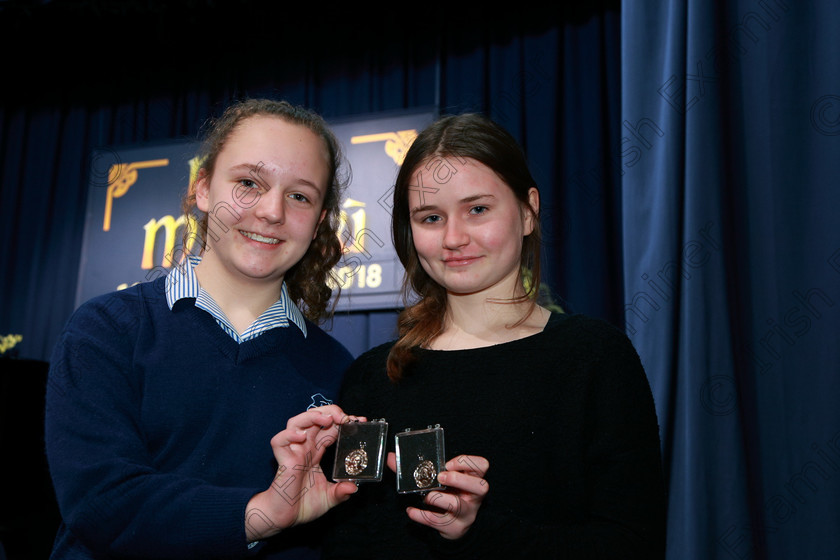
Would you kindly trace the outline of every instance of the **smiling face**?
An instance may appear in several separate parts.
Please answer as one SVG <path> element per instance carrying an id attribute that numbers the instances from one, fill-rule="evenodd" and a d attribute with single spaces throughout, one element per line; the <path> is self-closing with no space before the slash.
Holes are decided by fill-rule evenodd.
<path id="1" fill-rule="evenodd" d="M 535 214 L 539 204 L 536 188 L 529 191 L 529 202 L 534 211 L 519 202 L 510 187 L 492 170 L 476 160 L 459 158 L 438 158 L 424 162 L 412 174 L 409 198 L 410 225 L 414 244 L 421 265 L 428 275 L 451 295 L 482 293 L 491 298 L 509 298 L 521 295 L 522 289 L 518 282 L 522 256 L 523 237 L 533 232 Z M 435 181 L 433 177 L 442 177 L 440 170 L 446 168 L 445 180 Z"/>
<path id="2" fill-rule="evenodd" d="M 196 182 L 196 206 L 208 215 L 205 253 L 202 260 L 202 267 L 235 283 L 250 282 L 282 283 L 285 273 L 303 257 L 315 235 L 317 227 L 324 215 L 322 208 L 329 178 L 329 160 L 323 140 L 306 127 L 273 116 L 252 116 L 242 121 L 231 134 L 217 157 L 212 175 L 202 174 Z"/>

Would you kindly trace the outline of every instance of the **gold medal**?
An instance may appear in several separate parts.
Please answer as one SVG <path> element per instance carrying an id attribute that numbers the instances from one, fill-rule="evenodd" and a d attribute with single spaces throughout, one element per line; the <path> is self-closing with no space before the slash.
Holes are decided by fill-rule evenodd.
<path id="1" fill-rule="evenodd" d="M 365 444 L 361 442 L 360 448 L 352 451 L 347 455 L 344 461 L 345 469 L 348 474 L 352 476 L 358 475 L 364 471 L 368 464 L 368 457 L 364 448 Z"/>
<path id="2" fill-rule="evenodd" d="M 415 468 L 413 475 L 418 488 L 427 488 L 433 484 L 437 474 L 434 464 L 428 460 L 423 460 L 423 456 L 419 456 L 420 461 L 419 465 Z"/>

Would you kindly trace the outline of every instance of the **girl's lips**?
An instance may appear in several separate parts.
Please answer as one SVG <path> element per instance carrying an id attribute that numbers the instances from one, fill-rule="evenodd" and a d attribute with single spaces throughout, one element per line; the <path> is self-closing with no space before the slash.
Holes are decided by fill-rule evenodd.
<path id="1" fill-rule="evenodd" d="M 475 256 L 460 256 L 458 257 L 451 257 L 443 259 L 444 264 L 448 266 L 464 266 L 473 263 L 481 257 Z"/>

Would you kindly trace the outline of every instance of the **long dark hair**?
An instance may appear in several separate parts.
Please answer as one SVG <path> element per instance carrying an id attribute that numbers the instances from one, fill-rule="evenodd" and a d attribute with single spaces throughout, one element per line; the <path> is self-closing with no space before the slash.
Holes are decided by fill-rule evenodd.
<path id="1" fill-rule="evenodd" d="M 537 187 L 528 167 L 526 157 L 516 140 L 503 128 L 485 116 L 475 113 L 444 116 L 419 134 L 406 154 L 395 183 L 392 219 L 392 237 L 397 254 L 405 270 L 403 289 L 406 306 L 398 318 L 399 339 L 391 349 L 387 362 L 387 371 L 390 378 L 395 381 L 401 377 L 404 369 L 414 358 L 412 348 L 428 344 L 443 328 L 446 309 L 446 290 L 431 278 L 422 267 L 414 245 L 409 212 L 409 197 L 411 177 L 418 168 L 435 158 L 473 159 L 493 170 L 509 187 L 523 206 L 535 213 L 533 231 L 524 238 L 521 252 L 520 271 L 524 268 L 530 272 L 530 282 L 523 297 L 509 300 L 514 303 L 531 299 L 531 308 L 521 321 L 528 317 L 536 304 L 535 298 L 540 284 L 540 239 L 539 217 L 529 203 L 529 190 Z M 419 297 L 416 302 L 409 301 L 409 297 Z"/>
<path id="2" fill-rule="evenodd" d="M 291 298 L 298 306 L 306 317 L 319 323 L 329 317 L 333 310 L 327 309 L 332 292 L 327 283 L 327 278 L 334 265 L 339 261 L 342 254 L 341 244 L 337 234 L 339 226 L 341 197 L 349 181 L 349 167 L 345 162 L 340 144 L 322 117 L 313 111 L 281 100 L 261 99 L 247 99 L 235 103 L 227 108 L 219 118 L 208 121 L 199 159 L 199 168 L 204 170 L 208 177 L 212 176 L 217 158 L 231 134 L 245 119 L 256 116 L 272 116 L 308 128 L 323 140 L 329 159 L 329 174 L 323 208 L 326 212 L 315 237 L 302 259 L 287 272 L 284 279 Z M 196 201 L 195 182 L 200 175 L 195 172 L 189 188 L 182 201 L 182 210 L 186 216 L 194 216 L 198 225 L 197 230 L 185 227 L 184 246 L 188 247 L 197 241 L 202 252 L 205 246 L 208 223 L 208 216 L 197 208 Z"/>

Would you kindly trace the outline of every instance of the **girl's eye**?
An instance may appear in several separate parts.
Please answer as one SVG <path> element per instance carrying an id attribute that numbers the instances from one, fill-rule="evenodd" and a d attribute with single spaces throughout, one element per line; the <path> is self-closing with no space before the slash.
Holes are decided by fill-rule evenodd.
<path id="1" fill-rule="evenodd" d="M 308 202 L 309 200 L 305 195 L 298 193 L 294 193 L 289 196 L 293 199 L 300 202 Z"/>
<path id="2" fill-rule="evenodd" d="M 439 222 L 442 218 L 440 216 L 436 215 L 430 215 L 428 216 L 427 216 L 420 221 L 423 223 L 435 223 Z"/>
<path id="3" fill-rule="evenodd" d="M 486 212 L 488 207 L 484 206 L 475 206 L 470 209 L 470 213 L 473 214 L 482 214 Z"/>
<path id="4" fill-rule="evenodd" d="M 239 180 L 239 182 L 242 186 L 248 189 L 254 189 L 259 187 L 259 186 L 256 182 L 251 179 L 243 179 Z"/>

